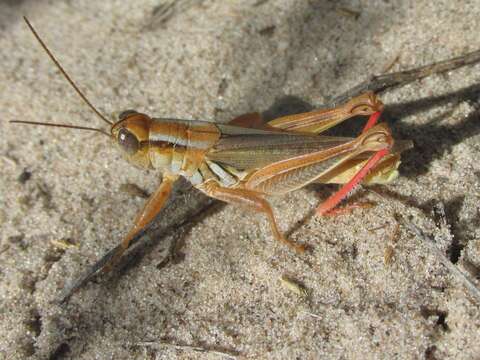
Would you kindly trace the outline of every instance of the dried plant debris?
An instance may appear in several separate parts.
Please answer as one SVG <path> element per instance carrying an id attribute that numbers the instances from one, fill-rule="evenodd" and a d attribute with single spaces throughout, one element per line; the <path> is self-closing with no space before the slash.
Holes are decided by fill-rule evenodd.
<path id="1" fill-rule="evenodd" d="M 146 28 L 150 30 L 154 30 L 156 28 L 164 26 L 175 16 L 180 13 L 184 12 L 193 7 L 202 5 L 205 0 L 166 0 L 161 2 L 152 9 L 151 18 Z"/>
<path id="2" fill-rule="evenodd" d="M 469 274 L 465 274 L 460 271 L 444 254 L 441 250 L 437 247 L 436 242 L 431 236 L 427 235 L 416 225 L 411 221 L 403 220 L 404 225 L 413 233 L 419 237 L 423 242 L 431 251 L 434 255 L 438 257 L 441 262 L 458 280 L 462 282 L 469 292 L 477 301 L 480 305 L 480 290 L 473 280 Z"/>
<path id="3" fill-rule="evenodd" d="M 400 225 L 396 220 L 394 226 L 394 227 L 390 237 L 389 241 L 386 246 L 384 254 L 384 264 L 387 266 L 391 264 L 394 257 L 394 250 L 396 246 L 398 240 L 400 229 Z"/>
<path id="4" fill-rule="evenodd" d="M 280 278 L 281 283 L 283 287 L 294 293 L 299 296 L 304 298 L 308 297 L 308 291 L 304 285 L 296 280 L 295 280 L 291 278 L 286 275 L 282 275 Z"/>
<path id="5" fill-rule="evenodd" d="M 31 179 L 32 175 L 32 173 L 26 169 L 25 168 L 19 176 L 18 179 L 19 183 L 24 184 L 29 180 Z"/>
<path id="6" fill-rule="evenodd" d="M 237 359 L 239 354 L 236 351 L 230 350 L 210 348 L 198 346 L 179 344 L 174 343 L 165 341 L 151 341 L 147 342 L 140 342 L 135 345 L 144 347 L 167 348 L 171 348 L 179 350 L 186 351 L 194 353 L 203 353 L 207 354 L 216 355 L 221 358 L 232 359 Z"/>

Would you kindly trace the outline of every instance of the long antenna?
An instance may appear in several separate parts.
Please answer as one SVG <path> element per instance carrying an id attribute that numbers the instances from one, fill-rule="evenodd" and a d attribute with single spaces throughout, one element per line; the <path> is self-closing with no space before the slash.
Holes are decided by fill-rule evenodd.
<path id="1" fill-rule="evenodd" d="M 80 90 L 74 82 L 69 76 L 54 56 L 45 44 L 36 31 L 29 21 L 25 15 L 24 20 L 37 40 L 50 58 L 54 63 L 66 79 L 71 85 L 77 93 L 90 108 L 95 112 L 97 116 L 110 125 L 113 125 L 113 123 L 107 119 L 97 110 Z"/>
<path id="2" fill-rule="evenodd" d="M 82 130 L 86 130 L 95 131 L 101 133 L 110 137 L 111 135 L 105 131 L 101 129 L 88 127 L 71 125 L 63 124 L 48 123 L 42 122 L 24 121 L 20 120 L 11 120 L 10 123 L 26 124 L 33 125 L 37 125 L 55 127 L 69 128 Z"/>

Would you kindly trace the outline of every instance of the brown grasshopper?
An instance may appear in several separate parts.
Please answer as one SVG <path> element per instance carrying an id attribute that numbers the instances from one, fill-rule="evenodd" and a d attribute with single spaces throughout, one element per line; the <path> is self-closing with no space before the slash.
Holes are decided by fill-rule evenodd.
<path id="1" fill-rule="evenodd" d="M 246 208 L 265 215 L 268 219 L 275 238 L 301 254 L 306 248 L 285 238 L 279 230 L 272 209 L 264 196 L 284 194 L 312 183 L 334 183 L 343 184 L 342 188 L 320 205 L 316 211 L 320 216 L 334 209 L 361 181 L 368 183 L 388 183 L 398 176 L 399 154 L 406 146 L 396 146 L 386 123 L 376 124 L 384 105 L 371 91 L 356 97 L 338 107 L 282 117 L 264 124 L 259 114 L 248 114 L 235 119 L 228 124 L 217 124 L 205 121 L 156 118 L 131 110 L 122 112 L 116 122 L 109 121 L 85 97 L 46 46 L 29 21 L 25 18 L 26 23 L 47 54 L 87 105 L 104 121 L 111 127 L 109 132 L 97 128 L 25 121 L 11 121 L 17 123 L 63 127 L 100 132 L 115 142 L 128 160 L 141 168 L 160 170 L 164 179 L 137 216 L 132 227 L 108 263 L 101 268 L 108 270 L 128 247 L 131 240 L 154 219 L 165 204 L 171 192 L 173 183 L 181 176 L 189 180 L 195 187 L 211 197 Z M 360 136 L 355 138 L 324 136 L 319 134 L 343 121 L 358 115 L 370 117 Z"/>

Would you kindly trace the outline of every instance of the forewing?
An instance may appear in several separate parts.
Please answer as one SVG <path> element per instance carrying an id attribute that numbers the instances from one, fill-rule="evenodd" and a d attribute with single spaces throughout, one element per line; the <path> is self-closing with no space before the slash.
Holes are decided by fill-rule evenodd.
<path id="1" fill-rule="evenodd" d="M 220 127 L 222 134 L 216 145 L 205 155 L 209 160 L 241 170 L 251 170 L 258 169 L 279 161 L 302 155 L 320 151 L 341 145 L 351 141 L 351 138 L 333 137 L 304 134 L 294 134 L 281 132 L 252 129 L 224 125 Z"/>
<path id="2" fill-rule="evenodd" d="M 312 182 L 333 170 L 356 155 L 354 151 L 356 144 L 355 140 L 350 142 L 326 149 L 311 153 L 294 157 L 270 164 L 252 173 L 246 181 L 245 188 L 261 192 L 267 194 L 283 194 L 302 187 Z"/>

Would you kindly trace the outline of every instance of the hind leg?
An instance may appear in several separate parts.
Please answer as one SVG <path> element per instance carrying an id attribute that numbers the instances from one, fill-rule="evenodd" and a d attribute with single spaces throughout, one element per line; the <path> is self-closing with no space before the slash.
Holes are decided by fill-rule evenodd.
<path id="1" fill-rule="evenodd" d="M 362 133 L 372 127 L 377 121 L 383 109 L 383 104 L 373 92 L 367 92 L 350 100 L 346 103 L 335 108 L 315 110 L 310 112 L 286 116 L 275 119 L 267 123 L 268 126 L 279 129 L 292 132 L 306 132 L 319 134 L 354 116 L 368 116 L 370 117 Z"/>
<path id="2" fill-rule="evenodd" d="M 331 196 L 328 199 L 318 206 L 317 210 L 317 214 L 321 216 L 325 215 L 333 210 L 362 180 L 368 173 L 371 169 L 375 167 L 382 158 L 389 154 L 389 149 L 382 149 L 374 154 L 367 162 L 362 168 L 361 170 L 357 172 L 353 178 L 341 187 L 341 189 Z"/>

